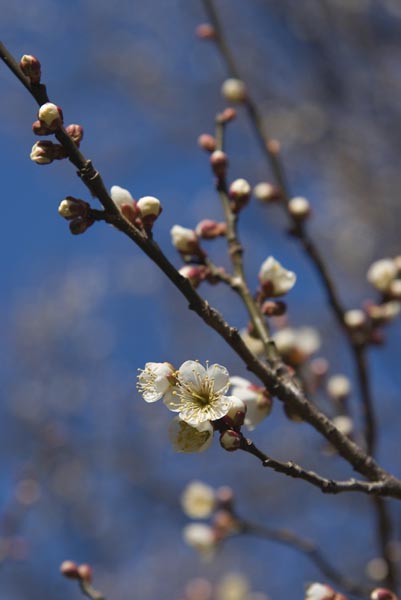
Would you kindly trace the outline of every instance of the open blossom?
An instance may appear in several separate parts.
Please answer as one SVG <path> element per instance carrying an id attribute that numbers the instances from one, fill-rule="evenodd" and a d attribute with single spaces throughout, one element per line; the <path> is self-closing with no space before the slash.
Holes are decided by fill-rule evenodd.
<path id="1" fill-rule="evenodd" d="M 272 400 L 270 396 L 264 388 L 255 385 L 246 379 L 238 376 L 234 376 L 230 378 L 230 384 L 233 386 L 231 390 L 232 394 L 243 401 L 247 409 L 244 422 L 245 427 L 251 431 L 270 414 L 272 407 Z"/>
<path id="2" fill-rule="evenodd" d="M 195 361 L 190 360 L 183 363 L 176 373 L 176 385 L 171 396 L 164 402 L 172 412 L 178 412 L 181 419 L 190 425 L 197 426 L 206 421 L 213 421 L 224 417 L 229 411 L 231 404 L 231 398 L 225 395 L 229 386 L 229 374 L 226 368 L 217 364 L 205 367 Z"/>
<path id="3" fill-rule="evenodd" d="M 186 487 L 181 497 L 181 505 L 185 514 L 191 518 L 197 519 L 208 518 L 214 510 L 216 505 L 216 497 L 215 490 L 210 486 L 200 481 L 191 481 Z"/>
<path id="4" fill-rule="evenodd" d="M 279 352 L 287 358 L 296 363 L 303 362 L 319 349 L 320 345 L 320 337 L 318 331 L 311 327 L 303 327 L 295 329 L 293 328 L 287 327 L 280 330 L 273 335 L 273 339 Z"/>
<path id="5" fill-rule="evenodd" d="M 280 296 L 285 294 L 292 289 L 296 281 L 296 277 L 295 273 L 286 269 L 273 257 L 269 256 L 262 264 L 259 273 L 259 279 L 262 286 L 270 296 Z"/>
<path id="6" fill-rule="evenodd" d="M 168 363 L 159 363 L 149 362 L 145 364 L 145 369 L 141 370 L 138 377 L 137 388 L 146 402 L 151 403 L 161 399 L 163 396 L 169 400 L 172 396 L 172 392 L 175 380 L 173 367 Z"/>
<path id="7" fill-rule="evenodd" d="M 184 453 L 201 452 L 207 449 L 211 444 L 213 440 L 214 429 L 209 420 L 195 427 L 176 417 L 170 424 L 168 433 L 170 440 L 175 451 Z"/>
<path id="8" fill-rule="evenodd" d="M 397 275 L 397 268 L 396 264 L 392 259 L 388 258 L 384 258 L 373 263 L 368 270 L 367 275 L 367 280 L 377 289 L 382 292 L 387 291 L 390 285 Z"/>

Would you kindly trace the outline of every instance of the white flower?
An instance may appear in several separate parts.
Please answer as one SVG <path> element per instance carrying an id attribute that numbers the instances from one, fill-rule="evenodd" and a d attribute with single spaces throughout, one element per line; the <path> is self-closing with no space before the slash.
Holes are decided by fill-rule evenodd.
<path id="1" fill-rule="evenodd" d="M 254 385 L 244 378 L 236 376 L 230 377 L 230 384 L 233 386 L 231 390 L 232 394 L 244 402 L 247 409 L 244 424 L 248 430 L 252 430 L 271 413 L 272 403 L 271 399 L 263 388 Z"/>
<path id="2" fill-rule="evenodd" d="M 317 331 L 311 327 L 302 327 L 297 329 L 288 327 L 280 330 L 273 335 L 273 339 L 279 352 L 284 355 L 288 355 L 294 351 L 296 351 L 302 355 L 301 358 L 304 360 L 318 350 L 320 346 L 320 337 Z"/>
<path id="3" fill-rule="evenodd" d="M 191 518 L 197 519 L 208 518 L 214 510 L 216 504 L 215 491 L 211 486 L 199 481 L 193 481 L 187 485 L 181 497 L 181 505 L 185 514 Z"/>
<path id="4" fill-rule="evenodd" d="M 186 543 L 197 550 L 206 558 L 211 558 L 216 548 L 216 539 L 214 531 L 212 527 L 208 525 L 199 523 L 192 523 L 183 528 L 183 538 Z"/>
<path id="5" fill-rule="evenodd" d="M 190 453 L 193 452 L 201 452 L 207 449 L 212 444 L 214 430 L 209 420 L 196 427 L 194 427 L 183 421 L 178 416 L 170 423 L 169 430 L 169 437 L 173 447 L 176 452 Z"/>
<path id="6" fill-rule="evenodd" d="M 205 368 L 198 362 L 189 360 L 183 363 L 176 374 L 176 385 L 172 396 L 164 402 L 171 411 L 178 412 L 181 419 L 190 425 L 197 426 L 206 421 L 213 421 L 224 417 L 230 409 L 231 398 L 225 395 L 229 385 L 229 374 L 226 368 L 218 364 L 214 364 Z"/>
<path id="7" fill-rule="evenodd" d="M 248 580 L 244 576 L 239 573 L 230 573 L 223 578 L 218 584 L 216 591 L 216 596 L 217 600 L 244 600 L 249 597 L 250 592 L 250 588 Z"/>
<path id="8" fill-rule="evenodd" d="M 313 583 L 307 587 L 305 598 L 305 600 L 333 600 L 336 594 L 334 590 L 330 587 L 326 585 L 318 583 Z"/>
<path id="9" fill-rule="evenodd" d="M 110 194 L 113 201 L 116 206 L 121 210 L 122 205 L 127 204 L 133 203 L 134 199 L 131 194 L 128 190 L 116 185 L 111 187 Z"/>
<path id="10" fill-rule="evenodd" d="M 368 270 L 367 275 L 367 279 L 374 287 L 380 291 L 384 292 L 388 289 L 390 285 L 393 280 L 397 275 L 397 267 L 395 262 L 392 259 L 386 258 L 374 262 Z"/>
<path id="11" fill-rule="evenodd" d="M 230 102 L 241 102 L 245 100 L 246 96 L 246 87 L 243 81 L 235 78 L 229 78 L 222 83 L 221 92 L 224 98 Z"/>
<path id="12" fill-rule="evenodd" d="M 160 363 L 148 362 L 138 376 L 137 388 L 146 402 L 151 403 L 161 399 L 164 396 L 168 399 L 172 398 L 172 392 L 174 385 L 174 368 L 168 363 Z"/>
<path id="13" fill-rule="evenodd" d="M 346 376 L 341 374 L 337 374 L 330 377 L 327 383 L 327 392 L 332 398 L 337 399 L 346 398 L 350 393 L 351 389 L 351 385 L 350 380 Z"/>
<path id="14" fill-rule="evenodd" d="M 271 256 L 270 256 L 262 263 L 259 273 L 260 284 L 271 287 L 271 291 L 269 288 L 269 295 L 274 296 L 280 296 L 285 294 L 292 289 L 296 281 L 296 276 L 294 272 L 286 270 L 280 263 Z"/>
<path id="15" fill-rule="evenodd" d="M 196 252 L 198 249 L 198 238 L 194 230 L 187 228 L 185 228 L 179 225 L 175 225 L 171 230 L 171 236 L 172 242 L 175 248 L 180 252 L 187 253 Z"/>

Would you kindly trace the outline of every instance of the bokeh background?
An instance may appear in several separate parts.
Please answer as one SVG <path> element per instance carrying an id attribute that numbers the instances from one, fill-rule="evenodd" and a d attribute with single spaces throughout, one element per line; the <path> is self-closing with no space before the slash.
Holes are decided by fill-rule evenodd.
<path id="1" fill-rule="evenodd" d="M 303 597 L 304 584 L 321 578 L 313 565 L 292 550 L 259 540 L 232 538 L 210 564 L 202 563 L 180 538 L 185 523 L 178 497 L 191 479 L 233 487 L 241 515 L 272 527 L 287 527 L 318 542 L 337 567 L 363 581 L 367 563 L 378 554 L 370 502 L 361 496 L 326 497 L 308 486 L 265 471 L 248 455 L 224 453 L 216 443 L 203 455 L 178 455 L 170 448 L 166 430 L 171 415 L 160 405 L 145 405 L 135 390 L 136 370 L 146 362 L 168 360 L 177 365 L 190 358 L 226 364 L 232 374 L 246 374 L 236 356 L 188 310 L 182 298 L 132 243 L 104 224 L 97 224 L 84 235 L 73 238 L 56 209 L 65 195 L 90 199 L 67 161 L 40 168 L 29 160 L 36 109 L 32 99 L 4 66 L 0 69 L 2 220 L 0 244 L 1 380 L 0 595 L 13 600 L 80 597 L 75 585 L 59 576 L 59 563 L 68 558 L 93 564 L 97 583 L 109 600 L 181 598 L 189 580 L 200 576 L 217 583 L 227 573 L 238 572 L 248 576 L 251 588 L 272 598 Z M 401 124 L 401 3 L 397 0 L 215 0 L 240 71 L 262 111 L 269 133 L 280 140 L 293 194 L 308 196 L 314 208 L 311 230 L 327 260 L 346 306 L 353 309 L 372 294 L 364 275 L 373 259 L 400 254 Z M 213 44 L 196 39 L 194 29 L 205 17 L 200 0 L 149 0 L 145 2 L 93 0 L 0 1 L 2 39 L 18 59 L 24 52 L 39 57 L 51 99 L 63 107 L 65 120 L 84 125 L 83 153 L 93 160 L 107 184 L 129 188 L 134 196 L 156 195 L 165 207 L 154 234 L 177 267 L 181 263 L 170 243 L 169 229 L 176 223 L 193 228 L 201 218 L 221 218 L 207 156 L 196 146 L 199 133 L 213 131 L 214 114 L 226 106 L 219 93 L 226 69 Z M 241 232 L 249 281 L 254 288 L 260 263 L 271 253 L 299 276 L 289 300 L 290 324 L 318 326 L 331 370 L 353 376 L 351 358 L 331 316 L 313 269 L 294 240 L 287 237 L 285 221 L 278 208 L 267 208 L 253 201 L 241 217 Z M 386 329 L 386 344 L 369 352 L 380 437 L 379 453 L 382 464 L 400 474 L 399 431 L 400 372 L 399 352 L 400 325 Z M 350 469 L 334 456 L 322 455 L 323 443 L 309 427 L 290 423 L 276 404 L 272 416 L 253 433 L 256 443 L 277 458 L 294 459 L 325 474 L 346 478 Z M 272 177 L 242 109 L 228 131 L 230 178 L 245 177 L 253 184 Z M 238 328 L 246 325 L 245 311 L 226 289 L 202 287 L 201 291 Z M 227 265 L 222 241 L 209 246 L 215 260 Z M 391 504 L 396 534 L 401 530 L 400 508 Z M 356 393 L 351 408 L 358 425 L 360 414 Z"/>

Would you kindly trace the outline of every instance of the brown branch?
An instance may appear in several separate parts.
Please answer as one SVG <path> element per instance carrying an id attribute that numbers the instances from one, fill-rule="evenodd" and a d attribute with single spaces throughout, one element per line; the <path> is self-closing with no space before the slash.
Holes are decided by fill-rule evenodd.
<path id="1" fill-rule="evenodd" d="M 187 279 L 182 276 L 164 255 L 154 240 L 148 238 L 122 215 L 113 202 L 99 174 L 94 168 L 91 162 L 84 157 L 63 129 L 59 129 L 55 135 L 68 153 L 69 160 L 79 169 L 79 175 L 94 197 L 98 198 L 105 209 L 104 220 L 123 232 L 139 246 L 142 250 L 161 270 L 188 301 L 190 309 L 197 313 L 202 320 L 219 334 L 245 363 L 248 369 L 260 379 L 268 390 L 280 400 L 285 403 L 324 436 L 337 450 L 340 455 L 351 464 L 354 469 L 372 481 L 379 494 L 401 499 L 401 481 L 393 477 L 383 469 L 369 456 L 351 440 L 340 432 L 327 417 L 311 404 L 292 380 L 256 358 L 241 339 L 238 330 L 228 324 L 217 310 L 213 308 L 196 292 Z M 10 66 L 10 52 L 0 43 L 0 58 Z M 29 86 L 24 84 L 39 103 L 34 86 Z M 17 77 L 23 82 L 23 74 Z M 100 219 L 101 210 L 97 215 Z"/>

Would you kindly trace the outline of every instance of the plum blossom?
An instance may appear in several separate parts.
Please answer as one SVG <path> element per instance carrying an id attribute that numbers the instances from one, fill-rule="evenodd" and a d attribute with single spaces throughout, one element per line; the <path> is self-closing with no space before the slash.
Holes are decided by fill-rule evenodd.
<path id="1" fill-rule="evenodd" d="M 246 379 L 238 376 L 234 376 L 230 378 L 230 383 L 232 387 L 231 391 L 233 395 L 243 401 L 247 409 L 244 422 L 245 427 L 250 431 L 254 430 L 256 426 L 270 414 L 272 407 L 272 400 L 265 389 L 255 385 Z"/>
<path id="2" fill-rule="evenodd" d="M 204 367 L 198 362 L 190 360 L 183 363 L 176 373 L 176 384 L 171 396 L 165 400 L 165 404 L 171 411 L 179 413 L 179 417 L 188 424 L 196 427 L 207 421 L 212 421 L 222 418 L 228 413 L 232 401 L 230 397 L 226 395 L 229 385 L 229 374 L 226 368 L 217 364 Z"/>
<path id="3" fill-rule="evenodd" d="M 209 448 L 213 440 L 214 429 L 209 420 L 195 427 L 176 417 L 170 424 L 168 432 L 170 440 L 175 451 L 183 453 L 201 452 Z"/>
<path id="4" fill-rule="evenodd" d="M 168 399 L 172 398 L 172 391 L 175 383 L 174 370 L 171 364 L 165 362 L 163 363 L 148 362 L 138 376 L 137 388 L 146 402 L 151 403 L 161 399 L 163 396 Z"/>
<path id="5" fill-rule="evenodd" d="M 216 494 L 214 489 L 210 486 L 200 481 L 194 480 L 187 485 L 181 497 L 181 505 L 185 514 L 191 518 L 198 519 L 206 518 L 210 517 L 216 506 Z"/>
<path id="6" fill-rule="evenodd" d="M 285 294 L 290 291 L 295 284 L 296 280 L 296 276 L 295 273 L 286 269 L 273 257 L 269 256 L 262 264 L 259 273 L 259 279 L 261 284 L 268 292 L 270 296 L 280 296 Z"/>

